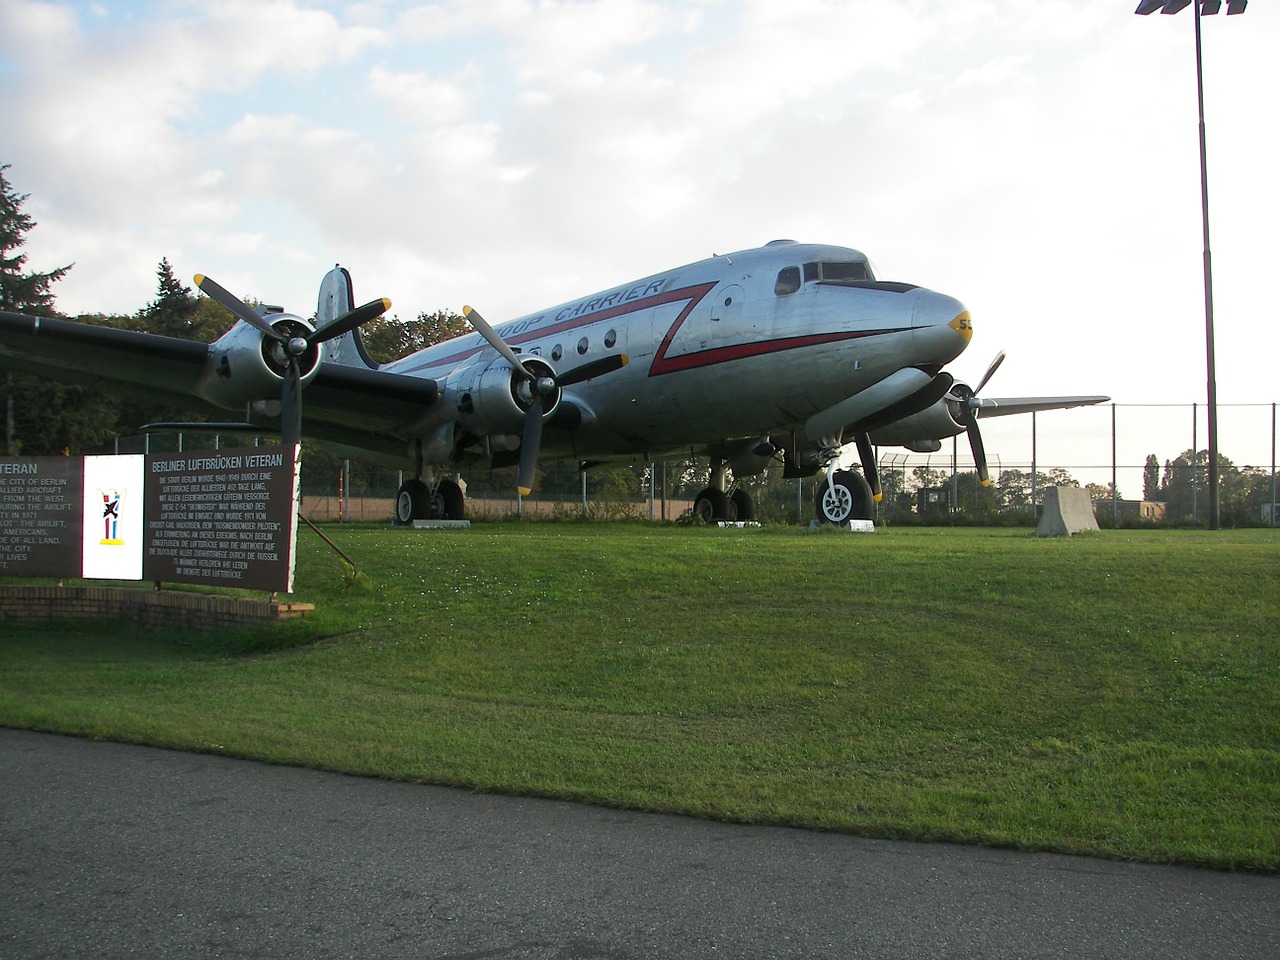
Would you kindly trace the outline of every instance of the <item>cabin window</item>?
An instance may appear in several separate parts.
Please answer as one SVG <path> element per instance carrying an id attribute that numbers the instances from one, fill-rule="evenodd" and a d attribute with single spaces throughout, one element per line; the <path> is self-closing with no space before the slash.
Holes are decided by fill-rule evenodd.
<path id="1" fill-rule="evenodd" d="M 583 355 L 587 352 L 589 345 L 588 338 L 584 337 L 578 341 L 576 349 L 579 355 Z"/>
<path id="2" fill-rule="evenodd" d="M 617 334 L 615 330 L 611 330 L 606 333 L 604 340 L 604 346 L 607 348 L 611 348 L 615 346 L 617 339 Z"/>
<path id="3" fill-rule="evenodd" d="M 801 275 L 799 267 L 789 267 L 781 270 L 778 275 L 775 285 L 775 295 L 780 297 L 794 294 L 801 286 Z"/>

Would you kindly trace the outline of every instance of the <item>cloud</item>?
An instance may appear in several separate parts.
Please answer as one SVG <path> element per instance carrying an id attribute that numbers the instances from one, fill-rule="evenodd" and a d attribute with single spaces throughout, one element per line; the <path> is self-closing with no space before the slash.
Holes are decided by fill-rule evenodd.
<path id="1" fill-rule="evenodd" d="M 682 262 L 784 236 L 860 246 L 886 273 L 959 295 L 976 313 L 975 368 L 1001 345 L 1013 352 L 999 378 L 1001 389 L 1178 391 L 1194 397 L 1202 363 L 1198 173 L 1189 18 L 1136 17 L 1110 0 L 985 0 L 873 2 L 475 0 L 187 4 L 102 2 L 92 9 L 12 0 L 0 6 L 0 140 L 39 225 L 29 242 L 34 266 L 78 262 L 57 293 L 63 309 L 135 310 L 154 295 L 155 264 L 166 255 L 181 273 L 203 270 L 245 293 L 307 311 L 320 276 L 337 259 L 353 269 L 359 290 L 392 297 L 403 314 L 476 302 L 496 321 Z M 1260 226 L 1280 215 L 1271 164 L 1278 135 L 1257 107 L 1256 92 L 1275 88 L 1280 24 L 1268 5 L 1252 4 L 1247 17 L 1205 19 L 1215 242 L 1224 328 L 1222 362 L 1238 385 L 1252 380 L 1265 284 L 1275 247 Z"/>

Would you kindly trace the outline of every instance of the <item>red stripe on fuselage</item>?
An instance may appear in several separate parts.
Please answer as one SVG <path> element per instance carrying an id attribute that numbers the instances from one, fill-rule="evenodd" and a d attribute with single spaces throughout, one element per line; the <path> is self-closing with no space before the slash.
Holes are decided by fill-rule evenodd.
<path id="1" fill-rule="evenodd" d="M 656 357 L 650 368 L 650 376 L 654 376 L 681 371 L 711 366 L 717 364 L 792 350 L 900 332 L 895 330 L 874 330 L 870 331 L 822 334 L 758 341 L 716 348 L 669 358 L 662 356 Z"/>
<path id="2" fill-rule="evenodd" d="M 720 284 L 716 281 L 668 291 L 542 327 L 533 328 L 504 339 L 514 347 L 610 320 L 683 300 L 689 301 L 664 335 L 649 369 L 649 377 L 712 366 L 717 364 L 792 350 L 900 332 L 896 329 L 880 329 L 864 331 L 847 331 L 770 339 L 714 348 L 672 357 L 667 356 L 671 345 L 683 324 L 708 293 Z M 415 369 L 448 365 L 455 366 L 491 348 L 482 343 L 449 356 L 435 360 Z"/>

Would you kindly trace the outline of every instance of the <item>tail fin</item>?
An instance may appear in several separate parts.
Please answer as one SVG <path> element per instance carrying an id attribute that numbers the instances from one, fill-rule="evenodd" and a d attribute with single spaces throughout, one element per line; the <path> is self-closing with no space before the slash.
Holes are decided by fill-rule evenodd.
<path id="1" fill-rule="evenodd" d="M 318 299 L 316 318 L 316 326 L 318 330 L 355 308 L 351 278 L 349 272 L 338 264 L 321 281 Z M 368 356 L 358 328 L 323 344 L 323 361 L 342 365 L 377 369 L 379 365 Z"/>

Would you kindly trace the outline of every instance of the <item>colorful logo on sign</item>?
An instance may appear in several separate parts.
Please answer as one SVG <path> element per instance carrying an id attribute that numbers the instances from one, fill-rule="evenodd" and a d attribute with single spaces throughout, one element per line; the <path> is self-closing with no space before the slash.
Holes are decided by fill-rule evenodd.
<path id="1" fill-rule="evenodd" d="M 120 546 L 124 544 L 119 532 L 121 504 L 124 500 L 126 491 L 114 490 L 97 490 L 103 501 L 103 538 L 99 541 L 101 545 Z"/>

